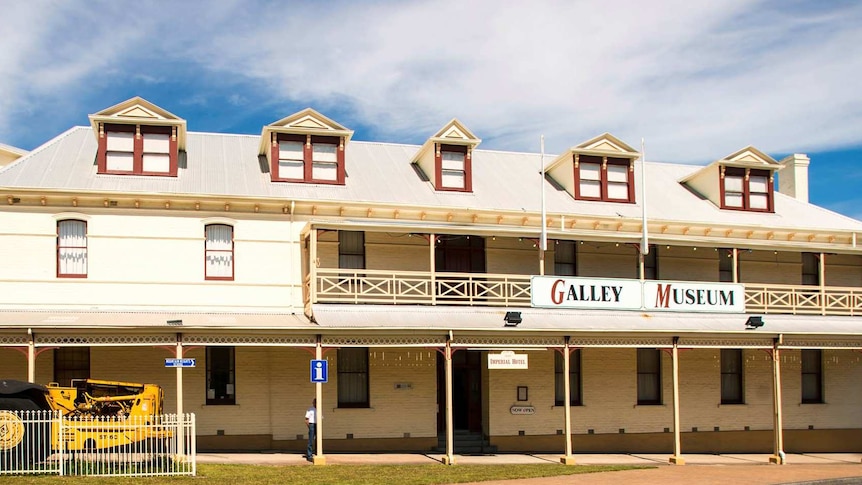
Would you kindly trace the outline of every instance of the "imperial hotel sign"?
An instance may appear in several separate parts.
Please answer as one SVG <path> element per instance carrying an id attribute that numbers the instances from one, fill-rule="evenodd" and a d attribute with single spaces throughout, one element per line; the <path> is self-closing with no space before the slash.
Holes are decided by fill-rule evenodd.
<path id="1" fill-rule="evenodd" d="M 531 281 L 531 303 L 532 307 L 553 308 L 626 310 L 674 311 L 726 313 L 744 313 L 744 285 L 729 283 L 684 282 L 670 281 L 591 278 L 547 276 L 532 276 Z"/>

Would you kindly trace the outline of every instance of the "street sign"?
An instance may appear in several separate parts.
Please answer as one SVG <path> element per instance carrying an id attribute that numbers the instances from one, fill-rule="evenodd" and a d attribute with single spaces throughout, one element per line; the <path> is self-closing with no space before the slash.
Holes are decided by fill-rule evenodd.
<path id="1" fill-rule="evenodd" d="M 196 358 L 165 358 L 165 367 L 196 367 Z"/>
<path id="2" fill-rule="evenodd" d="M 313 383 L 328 383 L 328 361 L 324 360 L 310 360 L 310 381 Z"/>

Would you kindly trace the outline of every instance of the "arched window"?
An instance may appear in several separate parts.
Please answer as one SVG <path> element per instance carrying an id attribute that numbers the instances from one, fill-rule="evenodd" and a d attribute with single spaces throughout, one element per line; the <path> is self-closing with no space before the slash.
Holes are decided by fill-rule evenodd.
<path id="1" fill-rule="evenodd" d="M 56 273 L 58 277 L 86 278 L 88 269 L 87 224 L 84 220 L 62 220 L 57 222 L 57 269 Z"/>
<path id="2" fill-rule="evenodd" d="M 210 280 L 234 280 L 234 252 L 233 227 L 225 224 L 211 224 L 205 226 L 205 279 Z"/>

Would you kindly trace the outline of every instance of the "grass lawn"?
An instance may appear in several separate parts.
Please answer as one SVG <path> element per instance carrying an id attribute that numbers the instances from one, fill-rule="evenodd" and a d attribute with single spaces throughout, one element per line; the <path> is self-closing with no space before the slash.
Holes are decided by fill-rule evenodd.
<path id="1" fill-rule="evenodd" d="M 569 475 L 643 468 L 635 466 L 559 466 L 543 464 L 529 465 L 469 465 L 443 466 L 438 464 L 418 465 L 331 465 L 319 467 L 306 466 L 223 465 L 219 464 L 202 464 L 198 466 L 198 477 L 155 477 L 143 478 L 97 477 L 21 476 L 0 476 L 0 484 L 20 485 L 31 484 L 47 485 L 60 484 L 87 484 L 146 483 L 187 483 L 191 484 L 222 483 L 265 484 L 280 485 L 293 483 L 305 485 L 348 483 L 365 485 L 418 484 L 442 484 Z"/>

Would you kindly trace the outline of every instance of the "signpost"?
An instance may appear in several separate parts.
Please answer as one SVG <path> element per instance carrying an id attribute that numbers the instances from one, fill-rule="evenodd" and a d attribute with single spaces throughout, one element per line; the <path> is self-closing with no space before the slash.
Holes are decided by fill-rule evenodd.
<path id="1" fill-rule="evenodd" d="M 181 368 L 190 367 L 196 367 L 196 358 L 165 358 L 165 368 L 172 368 L 183 367 Z"/>
<path id="2" fill-rule="evenodd" d="M 320 360 L 314 359 L 310 361 L 310 379 L 311 383 L 328 383 L 328 360 Z"/>

